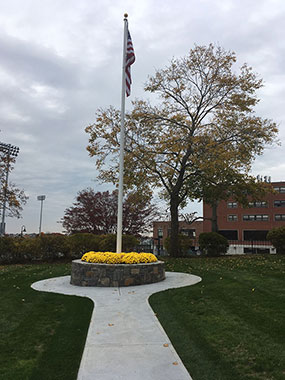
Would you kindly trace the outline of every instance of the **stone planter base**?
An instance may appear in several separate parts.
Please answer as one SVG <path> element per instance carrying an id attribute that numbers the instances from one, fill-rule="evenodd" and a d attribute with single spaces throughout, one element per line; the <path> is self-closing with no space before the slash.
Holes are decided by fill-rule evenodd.
<path id="1" fill-rule="evenodd" d="M 83 261 L 79 260 L 73 260 L 72 263 L 71 279 L 70 283 L 73 285 L 82 286 L 115 287 L 138 285 L 153 283 L 161 281 L 165 279 L 165 275 L 164 262 L 160 261 L 153 263 L 131 264 L 110 264 L 88 263 Z"/>

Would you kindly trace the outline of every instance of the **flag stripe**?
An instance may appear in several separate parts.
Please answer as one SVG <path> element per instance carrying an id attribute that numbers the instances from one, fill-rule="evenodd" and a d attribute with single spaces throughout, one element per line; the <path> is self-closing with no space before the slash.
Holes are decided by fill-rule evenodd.
<path id="1" fill-rule="evenodd" d="M 131 38 L 130 33 L 128 30 L 127 43 L 126 60 L 125 64 L 126 82 L 126 95 L 129 96 L 131 92 L 131 82 L 132 84 L 131 75 L 131 70 L 130 66 L 135 62 L 135 56 L 132 42 Z"/>

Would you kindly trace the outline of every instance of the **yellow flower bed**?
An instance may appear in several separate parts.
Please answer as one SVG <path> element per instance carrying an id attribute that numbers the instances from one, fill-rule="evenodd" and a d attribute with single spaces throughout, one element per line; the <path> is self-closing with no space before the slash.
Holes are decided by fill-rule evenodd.
<path id="1" fill-rule="evenodd" d="M 97 252 L 91 251 L 86 253 L 82 256 L 81 261 L 93 263 L 117 264 L 131 264 L 146 263 L 150 263 L 158 261 L 155 255 L 151 253 L 139 253 L 135 252 L 127 253 L 120 253 L 120 254 L 112 252 Z"/>

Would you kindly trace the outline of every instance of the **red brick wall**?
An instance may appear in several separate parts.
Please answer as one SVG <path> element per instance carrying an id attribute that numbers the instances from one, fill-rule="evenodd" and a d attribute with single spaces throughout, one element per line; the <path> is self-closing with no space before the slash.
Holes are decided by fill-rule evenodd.
<path id="1" fill-rule="evenodd" d="M 274 207 L 274 200 L 285 200 L 285 193 L 274 193 L 266 196 L 265 201 L 267 201 L 267 207 L 256 207 L 244 208 L 240 205 L 236 208 L 228 208 L 227 204 L 229 201 L 233 201 L 233 199 L 228 199 L 230 200 L 220 202 L 217 210 L 218 222 L 218 226 L 219 230 L 238 230 L 238 240 L 243 240 L 243 230 L 270 230 L 276 227 L 285 226 L 285 221 L 275 221 L 275 214 L 285 214 L 285 207 Z M 269 221 L 243 221 L 243 215 L 259 215 L 264 214 L 269 215 Z M 212 214 L 211 206 L 203 203 L 203 214 L 204 218 L 211 218 Z M 211 221 L 207 220 L 204 220 L 203 231 L 206 232 L 211 232 Z M 285 182 L 275 182 L 271 184 L 274 187 L 281 186 L 285 187 Z M 237 215 L 237 221 L 228 221 L 228 215 Z"/>

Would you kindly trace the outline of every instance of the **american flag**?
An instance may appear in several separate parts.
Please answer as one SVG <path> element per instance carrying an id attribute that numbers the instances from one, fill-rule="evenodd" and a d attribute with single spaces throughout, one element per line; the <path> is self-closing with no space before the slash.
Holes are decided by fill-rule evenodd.
<path id="1" fill-rule="evenodd" d="M 132 42 L 129 30 L 128 32 L 127 41 L 126 61 L 125 71 L 126 73 L 126 93 L 127 97 L 130 95 L 131 91 L 131 82 L 132 84 L 131 77 L 131 72 L 130 67 L 135 61 L 135 56 Z"/>

